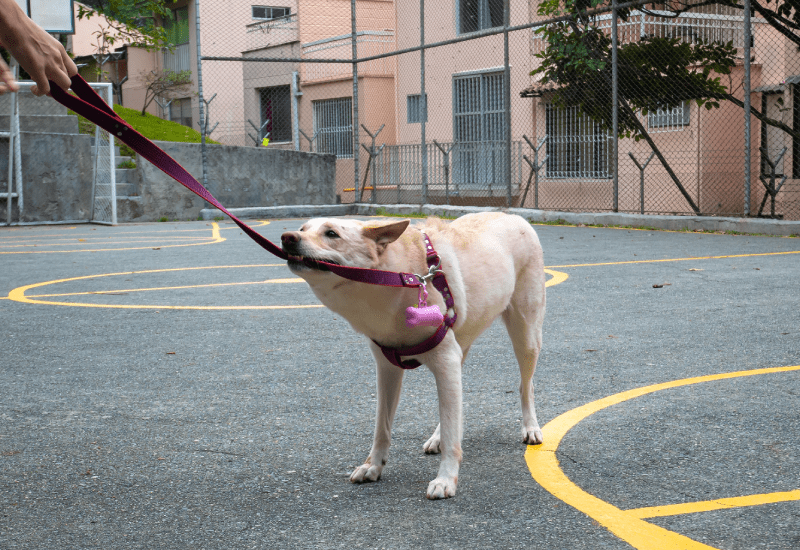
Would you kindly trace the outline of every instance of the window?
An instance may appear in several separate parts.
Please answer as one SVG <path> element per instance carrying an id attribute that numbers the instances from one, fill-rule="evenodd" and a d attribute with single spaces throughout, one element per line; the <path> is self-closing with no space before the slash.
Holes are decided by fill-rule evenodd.
<path id="1" fill-rule="evenodd" d="M 261 134 L 258 138 L 268 137 L 272 141 L 280 142 L 285 141 L 291 141 L 292 137 L 290 85 L 258 89 L 260 102 L 260 122 Z"/>
<path id="2" fill-rule="evenodd" d="M 454 140 L 458 143 L 454 165 L 454 180 L 464 184 L 484 185 L 504 180 L 505 128 L 503 85 L 504 76 L 502 72 L 488 72 L 484 73 L 454 77 L 453 86 L 453 130 Z"/>
<path id="3" fill-rule="evenodd" d="M 490 28 L 503 26 L 504 15 L 503 0 L 459 0 L 458 7 L 458 22 L 459 34 L 468 33 Z"/>
<path id="4" fill-rule="evenodd" d="M 185 44 L 189 42 L 189 27 L 188 6 L 171 11 L 169 15 L 164 18 L 164 27 L 167 37 L 168 42 L 175 45 Z"/>
<path id="5" fill-rule="evenodd" d="M 672 108 L 659 109 L 655 112 L 648 113 L 648 127 L 657 131 L 678 131 L 689 125 L 690 121 L 690 106 L 689 101 L 684 101 Z"/>
<path id="6" fill-rule="evenodd" d="M 290 15 L 290 8 L 286 7 L 253 6 L 252 7 L 252 19 L 267 20 L 283 17 Z"/>
<path id="7" fill-rule="evenodd" d="M 353 154 L 352 119 L 352 98 L 342 98 L 312 102 L 313 110 L 314 131 L 316 136 L 316 152 L 334 154 L 340 158 L 352 158 Z"/>
<path id="8" fill-rule="evenodd" d="M 600 125 L 581 112 L 577 106 L 561 108 L 551 104 L 545 104 L 546 142 L 546 178 L 575 178 L 598 179 L 611 177 L 609 165 L 610 161 L 611 137 L 609 132 L 602 129 Z"/>
<path id="9" fill-rule="evenodd" d="M 761 122 L 761 148 L 766 149 L 768 158 L 773 162 L 777 160 L 785 146 L 784 141 L 784 137 L 785 133 L 780 129 Z M 771 119 L 785 122 L 784 113 L 784 94 L 780 93 L 762 93 L 762 107 L 761 112 Z M 768 177 L 772 174 L 772 169 L 765 157 L 763 151 L 760 151 L 762 159 L 761 164 L 761 174 Z M 781 160 L 775 165 L 775 176 L 783 176 L 784 172 L 784 163 L 787 159 L 785 152 Z"/>
<path id="10" fill-rule="evenodd" d="M 171 121 L 176 122 L 185 126 L 192 127 L 192 111 L 191 98 L 184 98 L 180 99 L 173 99 L 169 107 L 169 117 Z"/>
<path id="11" fill-rule="evenodd" d="M 416 123 L 427 122 L 427 112 L 423 114 L 422 109 L 421 94 L 407 95 L 407 124 Z M 427 103 L 427 94 L 425 94 L 426 100 Z"/>

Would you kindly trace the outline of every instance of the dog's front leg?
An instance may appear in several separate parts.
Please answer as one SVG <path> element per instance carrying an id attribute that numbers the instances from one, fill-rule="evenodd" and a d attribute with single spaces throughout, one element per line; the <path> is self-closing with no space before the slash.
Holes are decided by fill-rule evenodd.
<path id="1" fill-rule="evenodd" d="M 376 345 L 370 343 L 371 350 L 376 361 L 377 377 L 377 406 L 376 423 L 372 449 L 364 464 L 355 469 L 349 478 L 352 483 L 360 483 L 378 480 L 388 459 L 391 437 L 391 430 L 400 395 L 404 370 L 390 363 Z"/>
<path id="2" fill-rule="evenodd" d="M 463 432 L 462 406 L 461 351 L 453 336 L 449 334 L 445 341 L 433 352 L 435 356 L 426 361 L 436 380 L 439 405 L 440 426 L 437 430 L 440 434 L 439 449 L 441 453 L 441 462 L 437 477 L 429 483 L 426 496 L 430 499 L 441 499 L 455 496 L 462 453 L 461 444 Z"/>

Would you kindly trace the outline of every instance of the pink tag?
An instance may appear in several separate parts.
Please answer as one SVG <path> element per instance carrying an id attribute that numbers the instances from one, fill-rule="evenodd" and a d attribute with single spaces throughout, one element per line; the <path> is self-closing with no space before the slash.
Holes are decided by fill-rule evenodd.
<path id="1" fill-rule="evenodd" d="M 438 306 L 434 305 L 416 308 L 412 306 L 406 309 L 406 324 L 408 327 L 419 326 L 439 326 L 443 321 L 443 316 Z"/>

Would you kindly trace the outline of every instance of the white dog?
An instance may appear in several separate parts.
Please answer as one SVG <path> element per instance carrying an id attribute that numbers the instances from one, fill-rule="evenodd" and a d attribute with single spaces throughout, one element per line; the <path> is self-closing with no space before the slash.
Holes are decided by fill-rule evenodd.
<path id="1" fill-rule="evenodd" d="M 443 454 L 437 477 L 428 485 L 427 496 L 433 500 L 455 496 L 462 453 L 462 366 L 472 342 L 500 316 L 509 333 L 521 373 L 520 391 L 523 421 L 523 441 L 531 445 L 543 442 L 535 411 L 532 379 L 541 347 L 545 299 L 545 281 L 542 250 L 537 235 L 529 223 L 519 217 L 500 213 L 469 214 L 450 223 L 434 218 L 408 228 L 409 220 L 384 222 L 343 219 L 311 219 L 298 230 L 282 234 L 282 247 L 289 256 L 289 268 L 308 283 L 323 304 L 346 319 L 356 331 L 366 335 L 377 364 L 377 418 L 372 449 L 364 464 L 354 471 L 349 479 L 355 483 L 378 481 L 388 458 L 393 420 L 399 399 L 404 370 L 389 361 L 380 347 L 407 348 L 419 344 L 437 331 L 436 326 L 406 326 L 406 309 L 418 304 L 418 289 L 372 285 L 345 279 L 314 263 L 314 260 L 347 266 L 417 274 L 428 274 L 423 233 L 427 235 L 439 257 L 454 303 L 456 322 L 435 348 L 410 358 L 426 365 L 434 375 L 438 391 L 440 424 L 424 446 L 424 452 Z M 428 305 L 438 305 L 444 313 L 447 309 L 441 293 L 428 284 Z"/>

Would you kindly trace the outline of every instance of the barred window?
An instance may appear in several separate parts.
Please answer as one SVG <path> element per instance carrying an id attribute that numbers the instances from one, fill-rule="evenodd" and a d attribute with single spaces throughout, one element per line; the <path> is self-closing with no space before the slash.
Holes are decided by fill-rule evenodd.
<path id="1" fill-rule="evenodd" d="M 427 122 L 427 113 L 426 111 L 423 118 L 422 108 L 421 94 L 407 95 L 407 124 L 416 123 Z M 427 94 L 425 94 L 426 99 L 427 101 Z"/>
<path id="2" fill-rule="evenodd" d="M 781 129 L 762 123 L 761 126 L 761 148 L 766 149 L 769 159 L 774 162 L 778 157 L 785 146 L 784 141 L 785 134 Z M 783 115 L 784 107 L 784 94 L 780 93 L 762 93 L 762 107 L 761 112 L 771 119 L 784 121 Z M 760 151 L 761 157 L 761 174 L 769 177 L 772 173 L 772 169 L 764 156 L 764 152 Z M 788 159 L 785 153 L 780 162 L 775 165 L 775 175 L 780 176 L 784 176 L 784 162 Z"/>
<path id="3" fill-rule="evenodd" d="M 353 154 L 352 123 L 352 98 L 340 98 L 312 102 L 313 110 L 314 131 L 316 136 L 316 152 L 334 154 L 340 158 L 352 158 Z"/>
<path id="4" fill-rule="evenodd" d="M 610 169 L 611 137 L 610 132 L 602 129 L 600 125 L 579 110 L 577 106 L 561 108 L 551 104 L 545 104 L 546 144 L 547 159 L 546 166 L 546 178 L 567 178 L 602 179 L 611 177 Z"/>
<path id="5" fill-rule="evenodd" d="M 490 28 L 503 26 L 504 13 L 503 0 L 459 0 L 458 7 L 458 24 L 459 34 L 468 33 Z"/>
<path id="6" fill-rule="evenodd" d="M 167 41 L 174 45 L 179 45 L 189 43 L 189 20 L 188 7 L 168 11 L 168 15 L 164 18 L 163 24 L 166 35 Z"/>
<path id="7" fill-rule="evenodd" d="M 290 15 L 290 8 L 286 7 L 255 6 L 254 6 L 252 6 L 252 19 L 269 20 Z"/>
<path id="8" fill-rule="evenodd" d="M 453 167 L 454 180 L 462 184 L 485 185 L 504 180 L 505 169 L 504 158 L 505 136 L 504 97 L 503 92 L 504 74 L 499 71 L 453 77 L 453 136 L 458 145 L 455 151 Z"/>
<path id="9" fill-rule="evenodd" d="M 648 113 L 648 127 L 662 132 L 671 131 L 678 131 L 683 129 L 690 124 L 690 102 L 685 100 L 678 105 L 672 108 L 658 109 L 654 112 Z"/>
<path id="10" fill-rule="evenodd" d="M 281 86 L 259 89 L 261 120 L 260 126 L 264 127 L 261 137 L 268 137 L 272 141 L 278 142 L 285 141 L 291 141 L 292 135 L 290 85 Z"/>
<path id="11" fill-rule="evenodd" d="M 185 126 L 192 127 L 192 113 L 191 98 L 184 98 L 180 99 L 173 99 L 169 106 L 169 119 L 174 122 L 176 122 Z"/>

